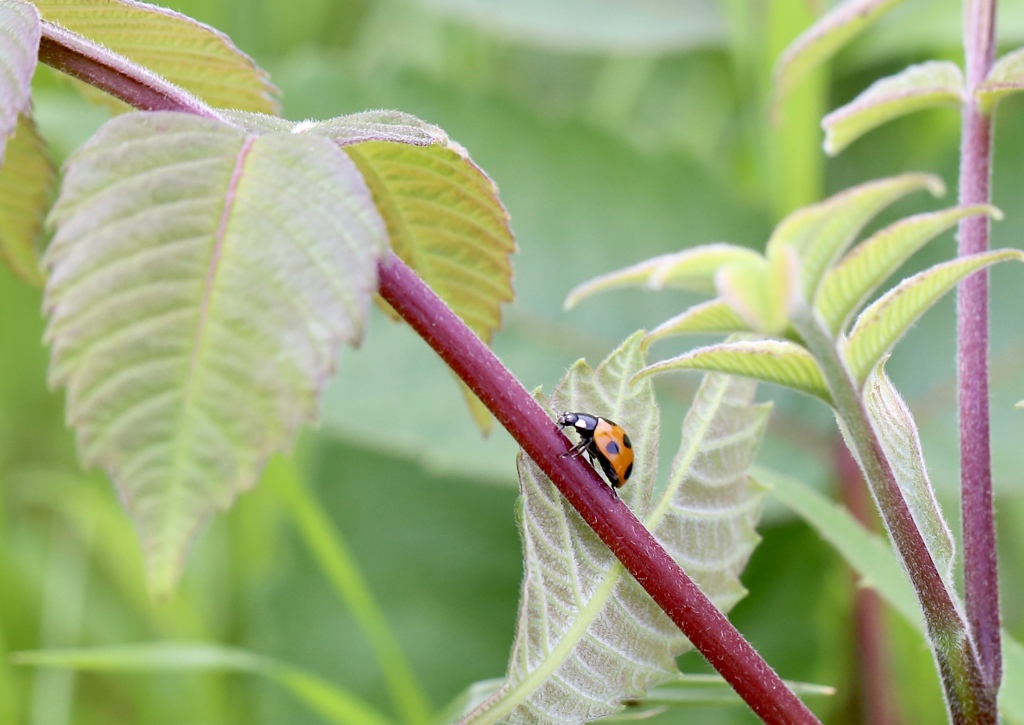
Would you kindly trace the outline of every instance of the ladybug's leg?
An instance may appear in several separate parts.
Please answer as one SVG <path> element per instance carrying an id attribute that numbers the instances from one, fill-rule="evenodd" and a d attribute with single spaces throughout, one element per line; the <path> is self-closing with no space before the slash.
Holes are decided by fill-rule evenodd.
<path id="1" fill-rule="evenodd" d="M 578 457 L 585 452 L 589 455 L 589 451 L 584 451 L 589 441 L 585 439 L 582 439 L 568 451 L 560 455 L 560 457 Z"/>

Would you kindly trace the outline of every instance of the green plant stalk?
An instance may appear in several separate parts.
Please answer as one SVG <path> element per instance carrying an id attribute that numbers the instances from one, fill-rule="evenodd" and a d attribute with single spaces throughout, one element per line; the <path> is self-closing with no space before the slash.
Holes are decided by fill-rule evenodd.
<path id="1" fill-rule="evenodd" d="M 278 458 L 269 468 L 267 478 L 287 505 L 307 548 L 341 600 L 348 606 L 374 651 L 383 671 L 396 706 L 404 721 L 412 725 L 426 725 L 430 720 L 430 706 L 389 627 L 385 618 L 346 543 L 321 506 L 314 498 L 292 462 Z"/>
<path id="2" fill-rule="evenodd" d="M 959 724 L 995 722 L 996 702 L 988 693 L 974 644 L 955 596 L 943 580 L 916 524 L 869 417 L 861 394 L 842 360 L 835 340 L 806 304 L 800 303 L 791 315 L 793 325 L 820 366 L 833 398 L 836 413 L 847 434 L 847 440 L 857 458 L 900 562 L 913 586 L 924 616 L 927 637 L 938 667 L 951 723 Z"/>

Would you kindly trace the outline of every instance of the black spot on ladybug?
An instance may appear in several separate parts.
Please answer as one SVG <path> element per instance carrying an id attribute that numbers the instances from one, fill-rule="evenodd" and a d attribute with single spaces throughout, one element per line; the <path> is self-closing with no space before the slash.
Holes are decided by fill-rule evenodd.
<path id="1" fill-rule="evenodd" d="M 623 434 L 622 439 L 624 446 L 628 449 L 632 449 L 632 444 L 628 434 Z"/>
<path id="2" fill-rule="evenodd" d="M 620 449 L 617 443 L 613 441 L 611 441 L 606 444 L 606 452 L 611 455 L 615 455 L 619 453 Z"/>

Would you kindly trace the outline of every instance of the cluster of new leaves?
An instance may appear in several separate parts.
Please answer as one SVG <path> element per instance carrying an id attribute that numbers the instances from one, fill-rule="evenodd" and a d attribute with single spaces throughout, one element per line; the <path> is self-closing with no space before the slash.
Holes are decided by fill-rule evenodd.
<path id="1" fill-rule="evenodd" d="M 819 365 L 793 325 L 800 317 L 810 317 L 834 342 L 849 374 L 859 391 L 912 323 L 961 279 L 979 269 L 1000 261 L 1024 258 L 1018 250 L 998 250 L 940 264 L 911 277 L 863 307 L 885 280 L 925 243 L 967 216 L 999 213 L 991 206 L 956 207 L 904 219 L 882 229 L 850 250 L 862 228 L 885 207 L 913 190 L 924 189 L 941 194 L 941 181 L 929 175 L 909 174 L 863 184 L 787 216 L 775 229 L 763 256 L 741 246 L 716 243 L 662 256 L 591 280 L 570 292 L 567 307 L 598 291 L 637 284 L 653 289 L 671 287 L 719 293 L 716 299 L 693 307 L 653 329 L 645 338 L 648 342 L 670 336 L 695 333 L 754 334 L 701 348 L 647 367 L 639 376 L 680 369 L 698 369 L 736 374 L 783 385 L 833 403 L 832 393 Z"/>
<path id="2" fill-rule="evenodd" d="M 278 109 L 268 77 L 221 33 L 182 15 L 132 0 L 0 0 L 0 63 L 5 67 L 0 136 L 9 142 L 0 177 L 0 252 L 11 268 L 29 282 L 45 282 L 52 383 L 67 388 L 69 421 L 76 430 L 82 460 L 110 472 L 141 533 L 151 588 L 164 593 L 176 583 L 189 542 L 207 517 L 256 481 L 268 456 L 289 446 L 298 424 L 315 418 L 322 385 L 334 369 L 340 344 L 358 344 L 388 246 L 411 265 L 485 341 L 500 323 L 500 307 L 511 298 L 511 232 L 494 184 L 442 130 L 407 115 L 382 111 L 298 124 L 268 114 Z M 158 98 L 193 112 L 139 112 L 116 116 L 68 160 L 50 222 L 56 233 L 40 266 L 36 249 L 55 174 L 30 117 L 31 82 L 38 56 L 145 108 Z M 83 84 L 89 98 L 101 96 Z"/>
<path id="3" fill-rule="evenodd" d="M 651 686 L 679 679 L 674 659 L 691 647 L 676 626 L 643 590 L 531 459 L 519 454 L 521 496 L 518 516 L 524 551 L 525 572 L 516 634 L 507 677 L 499 689 L 463 721 L 469 723 L 580 723 L 617 712 L 623 699 L 642 698 Z M 720 609 L 728 611 L 745 593 L 738 577 L 759 539 L 755 531 L 765 492 L 747 473 L 762 437 L 770 408 L 752 402 L 755 383 L 731 376 L 708 375 L 699 390 L 682 428 L 682 439 L 665 486 L 657 486 L 659 412 L 650 381 L 626 384 L 645 365 L 640 333 L 631 337 L 594 370 L 580 360 L 544 404 L 550 411 L 599 410 L 629 429 L 637 456 L 633 475 L 620 494 L 641 521 Z"/>
<path id="4" fill-rule="evenodd" d="M 639 378 L 662 372 L 687 369 L 725 372 L 783 385 L 834 404 L 832 391 L 819 362 L 805 346 L 794 323 L 806 317 L 831 340 L 857 390 L 861 393 L 883 445 L 898 464 L 896 474 L 908 495 L 908 503 L 948 583 L 952 556 L 952 539 L 931 492 L 912 419 L 880 367 L 895 344 L 919 316 L 966 275 L 996 262 L 1024 257 L 1019 250 L 1002 250 L 979 254 L 936 265 L 902 282 L 864 307 L 886 278 L 927 242 L 968 215 L 999 213 L 993 207 L 955 207 L 904 219 L 885 227 L 847 252 L 864 225 L 887 205 L 915 189 L 943 190 L 939 180 L 928 175 L 908 174 L 864 184 L 794 213 L 780 223 L 769 240 L 765 257 L 738 246 L 717 243 L 659 257 L 585 283 L 568 295 L 570 305 L 595 292 L 625 285 L 718 290 L 718 298 L 685 311 L 649 332 L 646 341 L 692 332 L 736 334 L 735 338 L 650 365 L 638 373 Z"/>

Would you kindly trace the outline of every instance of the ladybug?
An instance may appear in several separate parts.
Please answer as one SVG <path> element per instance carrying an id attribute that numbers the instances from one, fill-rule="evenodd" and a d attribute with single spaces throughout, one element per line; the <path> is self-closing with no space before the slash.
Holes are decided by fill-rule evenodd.
<path id="1" fill-rule="evenodd" d="M 558 417 L 557 424 L 562 427 L 573 427 L 580 437 L 580 441 L 569 451 L 561 455 L 577 457 L 586 454 L 592 464 L 599 464 L 614 490 L 623 486 L 631 475 L 634 461 L 634 454 L 631 441 L 625 430 L 614 422 L 603 417 L 580 413 L 565 412 Z"/>

